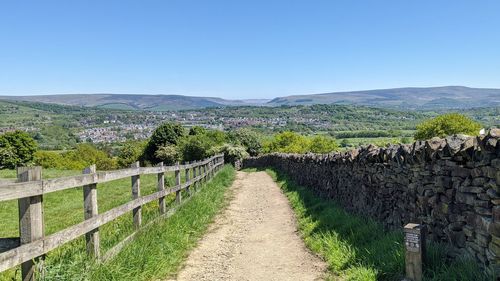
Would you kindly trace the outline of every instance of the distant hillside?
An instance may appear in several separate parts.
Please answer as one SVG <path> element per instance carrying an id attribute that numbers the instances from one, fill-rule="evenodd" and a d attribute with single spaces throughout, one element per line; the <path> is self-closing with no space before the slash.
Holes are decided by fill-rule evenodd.
<path id="1" fill-rule="evenodd" d="M 443 87 L 415 88 L 400 88 L 362 91 L 342 92 L 337 92 L 320 94 L 302 95 L 297 95 L 275 98 L 267 104 L 273 106 L 286 105 L 336 104 L 351 104 L 364 105 L 376 107 L 389 107 L 405 109 L 442 109 L 463 108 L 500 106 L 500 89 L 491 89 L 471 88 L 459 86 L 447 86 Z"/>
<path id="2" fill-rule="evenodd" d="M 362 105 L 381 108 L 392 108 L 404 110 L 413 109 L 433 110 L 438 109 L 456 109 L 482 107 L 493 107 L 500 106 L 500 89 L 489 89 L 471 88 L 459 86 L 446 86 L 444 87 L 414 88 L 403 88 L 330 93 L 279 97 L 271 100 L 259 99 L 237 100 L 230 100 L 213 97 L 198 97 L 177 95 L 115 94 L 73 94 L 51 95 L 21 96 L 0 96 L 0 99 L 70 105 L 116 109 L 143 110 L 160 111 L 197 109 L 215 107 L 238 106 L 264 106 L 330 104 L 343 104 Z"/>
<path id="3" fill-rule="evenodd" d="M 25 96 L 0 96 L 0 99 L 11 100 L 49 103 L 66 105 L 89 106 L 116 109 L 149 110 L 158 111 L 193 109 L 212 107 L 232 106 L 253 105 L 260 105 L 269 101 L 267 100 L 226 100 L 221 98 L 207 97 L 197 97 L 177 95 L 140 95 L 112 94 L 64 94 L 60 95 L 47 95 Z"/>

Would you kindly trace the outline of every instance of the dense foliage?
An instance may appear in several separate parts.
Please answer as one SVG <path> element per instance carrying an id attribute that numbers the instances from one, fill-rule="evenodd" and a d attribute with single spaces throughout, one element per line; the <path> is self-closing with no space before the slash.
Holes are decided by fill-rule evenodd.
<path id="1" fill-rule="evenodd" d="M 98 170 L 107 170 L 116 169 L 118 166 L 118 162 L 116 158 L 112 157 L 104 151 L 98 149 L 91 144 L 78 144 L 75 149 L 61 153 L 48 151 L 38 151 L 35 155 L 35 163 L 45 168 L 53 168 L 73 170 L 81 170 L 91 165 L 95 164 Z"/>
<path id="2" fill-rule="evenodd" d="M 156 156 L 156 151 L 161 147 L 171 145 L 177 145 L 178 143 L 185 134 L 184 128 L 178 123 L 167 122 L 162 124 L 157 128 L 156 128 L 145 147 L 143 156 L 143 160 L 148 161 L 154 164 L 163 161 Z"/>
<path id="3" fill-rule="evenodd" d="M 260 132 L 267 136 L 284 131 L 292 131 L 302 134 L 328 134 L 340 141 L 345 138 L 353 139 L 349 143 L 359 145 L 383 140 L 372 140 L 367 138 L 385 138 L 387 142 L 394 138 L 408 137 L 413 136 L 416 125 L 427 119 L 450 111 L 445 109 L 437 109 L 417 111 L 407 111 L 384 109 L 362 106 L 333 104 L 329 105 L 262 107 L 243 106 L 219 108 L 195 109 L 179 111 L 158 111 L 136 110 L 129 108 L 118 109 L 114 107 L 106 108 L 73 106 L 20 101 L 1 100 L 0 105 L 0 132 L 18 129 L 30 132 L 37 142 L 40 149 L 49 150 L 70 150 L 79 142 L 108 143 L 119 143 L 129 140 L 145 140 L 155 128 L 164 122 L 178 122 L 184 127 L 194 127 L 189 134 L 198 134 L 196 130 L 203 131 L 204 127 L 217 128 L 229 132 L 245 128 Z M 482 124 L 487 128 L 500 126 L 500 107 L 464 109 L 461 113 Z M 252 156 L 256 154 L 249 144 L 242 144 Z M 236 142 L 230 139 L 231 144 Z"/>
<path id="4" fill-rule="evenodd" d="M 298 134 L 293 132 L 288 131 L 282 133 L 276 134 L 273 138 L 269 140 L 264 143 L 263 151 L 267 153 L 275 152 L 292 153 L 306 153 L 310 152 L 315 153 L 328 153 L 337 150 L 339 147 L 334 138 L 323 136 L 317 136 L 309 137 Z"/>
<path id="5" fill-rule="evenodd" d="M 32 163 L 34 159 L 34 154 L 37 149 L 37 144 L 30 135 L 24 132 L 20 131 L 15 131 L 13 132 L 8 132 L 0 136 L 0 168 L 7 168 L 12 169 L 16 167 L 16 166 L 25 165 Z"/>
<path id="6" fill-rule="evenodd" d="M 247 128 L 243 128 L 228 132 L 228 136 L 232 143 L 238 144 L 246 148 L 247 153 L 251 156 L 255 156 L 259 154 L 262 150 L 261 137 L 257 132 Z"/>
<path id="7" fill-rule="evenodd" d="M 455 113 L 450 113 L 448 114 L 444 114 L 423 122 L 417 125 L 417 131 L 415 134 L 415 139 L 422 140 L 429 139 L 433 137 L 444 137 L 449 135 L 458 134 L 474 135 L 478 135 L 481 127 L 479 123 L 474 121 L 468 117 L 461 114 Z"/>

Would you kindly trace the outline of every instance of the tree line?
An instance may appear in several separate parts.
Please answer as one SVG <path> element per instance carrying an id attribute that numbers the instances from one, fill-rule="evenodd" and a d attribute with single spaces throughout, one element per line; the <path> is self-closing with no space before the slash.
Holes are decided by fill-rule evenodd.
<path id="1" fill-rule="evenodd" d="M 62 152 L 39 150 L 36 140 L 27 133 L 21 131 L 7 132 L 0 136 L 0 169 L 12 169 L 18 166 L 27 165 L 39 165 L 45 168 L 70 169 L 82 169 L 92 164 L 96 164 L 98 170 L 108 170 L 127 167 L 139 160 L 142 165 L 154 165 L 160 162 L 169 165 L 179 162 L 186 162 L 200 160 L 218 153 L 224 153 L 226 162 L 231 163 L 239 159 L 264 153 L 280 152 L 287 153 L 327 153 L 338 150 L 340 146 L 334 137 L 323 135 L 306 136 L 290 131 L 286 131 L 269 136 L 265 136 L 254 130 L 245 128 L 229 131 L 212 130 L 197 126 L 186 129 L 180 123 L 166 122 L 156 128 L 151 137 L 145 141 L 131 141 L 120 144 L 118 148 L 106 147 L 98 147 L 94 144 L 86 143 L 76 144 L 74 149 Z M 481 125 L 467 117 L 457 113 L 449 113 L 424 121 L 418 125 L 414 138 L 420 140 L 456 134 L 478 135 Z"/>

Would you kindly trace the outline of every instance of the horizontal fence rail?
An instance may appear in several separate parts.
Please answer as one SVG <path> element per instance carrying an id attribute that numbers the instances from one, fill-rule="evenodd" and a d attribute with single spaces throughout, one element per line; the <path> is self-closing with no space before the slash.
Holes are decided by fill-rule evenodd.
<path id="1" fill-rule="evenodd" d="M 43 255 L 56 248 L 81 236 L 85 235 L 88 255 L 100 260 L 99 227 L 116 219 L 129 212 L 133 212 L 134 229 L 139 229 L 142 224 L 142 205 L 158 200 L 159 204 L 159 211 L 162 216 L 166 213 L 165 196 L 176 193 L 176 204 L 181 203 L 181 191 L 186 189 L 188 195 L 202 183 L 211 179 L 224 163 L 223 155 L 216 155 L 210 158 L 200 161 L 181 165 L 165 166 L 161 163 L 155 167 L 139 167 L 139 163 L 134 163 L 131 168 L 113 171 L 96 172 L 94 165 L 84 170 L 83 175 L 53 179 L 41 180 L 41 167 L 24 167 L 18 168 L 18 182 L 6 181 L 0 181 L 0 202 L 17 199 L 19 203 L 19 238 L 4 238 L 0 240 L 0 272 L 21 264 L 22 280 L 33 280 L 35 269 L 35 261 L 43 265 Z M 43 195 L 49 193 L 83 186 L 84 221 L 50 235 L 44 236 L 43 213 Z M 130 177 L 131 181 L 132 200 L 124 204 L 100 214 L 98 213 L 97 198 L 97 184 Z M 140 195 L 140 175 L 158 174 L 157 192 L 144 196 Z M 175 172 L 175 185 L 171 187 L 165 187 L 165 172 Z M 185 170 L 185 182 L 181 183 L 181 170 Z M 116 252 L 118 249 L 112 249 L 107 252 Z"/>

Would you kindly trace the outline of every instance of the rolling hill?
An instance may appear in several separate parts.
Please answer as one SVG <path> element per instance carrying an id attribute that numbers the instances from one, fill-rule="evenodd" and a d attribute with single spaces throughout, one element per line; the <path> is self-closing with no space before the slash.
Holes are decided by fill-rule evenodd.
<path id="1" fill-rule="evenodd" d="M 193 109 L 212 107 L 237 106 L 248 105 L 260 105 L 268 101 L 255 99 L 251 100 L 226 100 L 221 98 L 211 97 L 199 97 L 176 95 L 158 95 L 136 94 L 62 94 L 58 95 L 45 95 L 23 96 L 0 96 L 0 99 L 35 102 L 50 103 L 65 105 L 69 105 L 98 107 L 114 109 L 146 110 L 159 111 Z"/>
<path id="2" fill-rule="evenodd" d="M 149 110 L 156 111 L 178 110 L 233 106 L 266 106 L 328 104 L 343 104 L 362 105 L 381 108 L 414 109 L 430 110 L 435 109 L 453 109 L 500 106 L 500 89 L 471 88 L 460 86 L 445 86 L 443 87 L 413 88 L 403 88 L 342 92 L 336 92 L 319 94 L 295 95 L 275 98 L 271 100 L 259 99 L 237 100 L 230 100 L 214 97 L 198 97 L 178 95 L 117 94 L 72 94 L 50 95 L 20 96 L 0 96 L 0 99 L 35 102 L 50 103 L 65 105 L 88 106 L 115 109 Z"/>
<path id="3" fill-rule="evenodd" d="M 404 109 L 442 109 L 500 106 L 500 89 L 471 88 L 459 86 L 447 86 L 443 87 L 413 88 L 400 88 L 362 91 L 342 92 L 338 92 L 319 94 L 286 96 L 273 99 L 267 104 L 272 106 L 283 105 L 300 105 L 323 104 L 351 104 L 364 105 L 376 107 L 392 107 Z"/>

